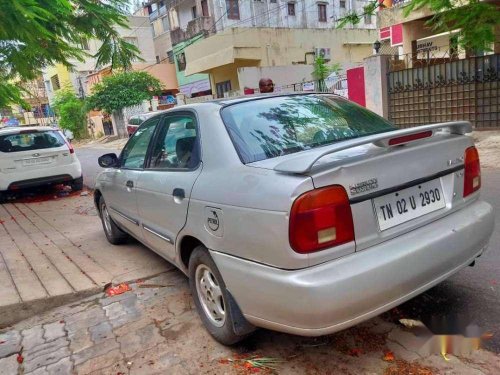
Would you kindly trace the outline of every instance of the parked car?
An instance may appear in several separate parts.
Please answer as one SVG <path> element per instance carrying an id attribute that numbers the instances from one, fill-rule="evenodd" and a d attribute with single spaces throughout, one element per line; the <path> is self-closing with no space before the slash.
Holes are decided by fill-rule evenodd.
<path id="1" fill-rule="evenodd" d="M 129 118 L 127 122 L 127 132 L 129 137 L 132 135 L 145 120 L 159 113 L 159 111 L 155 111 L 153 112 L 149 112 L 137 115 L 134 115 Z"/>
<path id="2" fill-rule="evenodd" d="M 175 265 L 188 276 L 195 304 L 206 329 L 221 343 L 234 344 L 259 327 L 306 336 L 325 335 L 347 328 L 390 309 L 434 286 L 476 260 L 486 248 L 494 225 L 492 206 L 480 199 L 481 176 L 478 153 L 470 136 L 471 126 L 468 122 L 436 124 L 400 130 L 379 116 L 347 100 L 328 94 L 313 93 L 235 98 L 183 106 L 156 115 L 145 121 L 130 139 L 119 156 L 107 153 L 98 160 L 105 169 L 97 178 L 95 198 L 107 240 L 118 245 L 131 235 Z"/>
<path id="3" fill-rule="evenodd" d="M 8 127 L 0 129 L 0 196 L 7 192 L 19 190 L 25 188 L 49 185 L 62 184 L 71 186 L 73 190 L 81 190 L 83 187 L 82 168 L 73 148 L 64 137 L 60 131 L 50 127 Z"/>

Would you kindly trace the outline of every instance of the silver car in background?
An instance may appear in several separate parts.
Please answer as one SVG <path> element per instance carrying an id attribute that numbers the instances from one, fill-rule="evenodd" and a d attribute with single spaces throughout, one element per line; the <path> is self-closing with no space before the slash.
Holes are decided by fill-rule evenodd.
<path id="1" fill-rule="evenodd" d="M 210 333 L 223 344 L 235 344 L 259 327 L 306 336 L 317 336 L 339 331 L 375 316 L 425 291 L 473 262 L 487 247 L 494 223 L 492 207 L 480 199 L 481 176 L 478 153 L 468 133 L 472 127 L 466 122 L 438 124 L 399 130 L 377 115 L 349 101 L 327 94 L 298 94 L 239 98 L 182 106 L 159 114 L 145 121 L 131 138 L 119 157 L 107 153 L 98 162 L 106 168 L 97 178 L 95 199 L 107 238 L 113 244 L 122 243 L 130 234 L 189 275 L 191 291 L 201 319 Z"/>

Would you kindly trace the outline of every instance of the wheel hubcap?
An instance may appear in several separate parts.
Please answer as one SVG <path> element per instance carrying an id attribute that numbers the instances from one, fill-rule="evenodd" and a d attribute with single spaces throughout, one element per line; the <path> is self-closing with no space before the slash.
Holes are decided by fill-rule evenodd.
<path id="1" fill-rule="evenodd" d="M 209 267 L 201 263 L 197 268 L 195 273 L 196 283 L 196 287 L 198 298 L 205 313 L 211 323 L 218 327 L 222 327 L 224 325 L 226 317 L 224 300 L 222 291 L 217 280 Z"/>
<path id="2" fill-rule="evenodd" d="M 102 213 L 104 225 L 105 229 L 108 234 L 111 234 L 111 220 L 106 206 L 105 203 L 102 207 Z"/>

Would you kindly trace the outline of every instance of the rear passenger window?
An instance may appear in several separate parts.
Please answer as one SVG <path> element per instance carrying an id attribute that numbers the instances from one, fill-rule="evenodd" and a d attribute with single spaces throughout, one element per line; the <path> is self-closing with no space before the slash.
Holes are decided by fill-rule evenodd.
<path id="1" fill-rule="evenodd" d="M 162 117 L 158 116 L 147 121 L 133 134 L 124 148 L 121 155 L 121 163 L 122 167 L 132 169 L 139 169 L 143 168 L 149 144 L 156 127 Z"/>
<path id="2" fill-rule="evenodd" d="M 167 170 L 174 169 L 193 169 L 197 167 L 200 161 L 197 130 L 195 117 L 189 114 L 177 115 L 166 116 L 159 130 L 152 152 L 149 169 L 163 169 Z"/>
<path id="3" fill-rule="evenodd" d="M 0 136 L 0 152 L 8 153 L 15 152 L 30 151 L 60 147 L 65 145 L 65 141 L 61 135 L 56 131 L 23 131 L 19 133 Z"/>

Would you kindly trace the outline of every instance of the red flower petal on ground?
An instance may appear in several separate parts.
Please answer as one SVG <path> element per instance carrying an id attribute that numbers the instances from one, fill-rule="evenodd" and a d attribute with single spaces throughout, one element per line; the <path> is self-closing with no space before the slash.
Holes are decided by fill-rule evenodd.
<path id="1" fill-rule="evenodd" d="M 393 352 L 389 351 L 386 351 L 384 354 L 383 360 L 389 362 L 391 362 L 395 360 L 395 358 Z"/>
<path id="2" fill-rule="evenodd" d="M 22 364 L 24 360 L 24 357 L 20 354 L 18 354 L 17 357 L 17 362 L 20 364 Z"/>
<path id="3" fill-rule="evenodd" d="M 362 354 L 362 349 L 358 348 L 353 348 L 349 350 L 348 354 L 352 356 L 356 356 L 357 357 Z"/>

